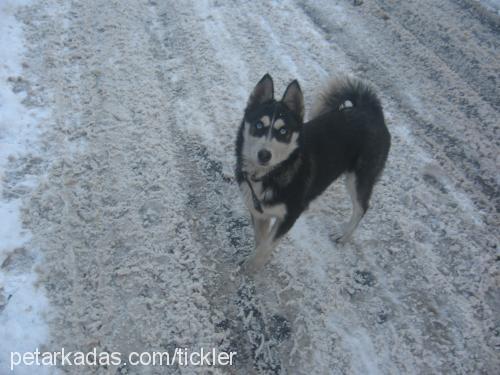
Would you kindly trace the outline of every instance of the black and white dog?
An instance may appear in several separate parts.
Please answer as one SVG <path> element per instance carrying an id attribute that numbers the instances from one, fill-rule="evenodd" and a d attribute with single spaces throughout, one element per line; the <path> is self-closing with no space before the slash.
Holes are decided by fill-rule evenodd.
<path id="1" fill-rule="evenodd" d="M 381 103 L 371 88 L 360 81 L 346 78 L 332 83 L 318 101 L 313 119 L 304 124 L 304 101 L 300 86 L 296 80 L 290 83 L 280 101 L 274 100 L 274 86 L 271 76 L 266 74 L 258 83 L 251 94 L 238 132 L 236 146 L 236 177 L 246 205 L 250 212 L 254 229 L 256 246 L 255 252 L 245 263 L 244 270 L 249 273 L 257 271 L 268 261 L 279 239 L 288 232 L 309 203 L 318 196 L 336 179 L 344 173 L 346 177 L 346 185 L 352 201 L 352 216 L 336 240 L 343 243 L 348 240 L 368 208 L 372 190 L 385 165 L 390 146 L 390 135 L 385 124 Z"/>

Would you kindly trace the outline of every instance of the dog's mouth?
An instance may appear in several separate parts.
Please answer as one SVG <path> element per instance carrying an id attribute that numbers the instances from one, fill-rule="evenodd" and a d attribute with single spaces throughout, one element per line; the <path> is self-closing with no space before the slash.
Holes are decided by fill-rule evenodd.
<path id="1" fill-rule="evenodd" d="M 265 165 L 264 163 L 264 165 L 257 161 L 246 163 L 248 164 L 244 165 L 243 170 L 247 173 L 251 180 L 255 181 L 259 180 L 262 176 L 266 175 L 272 168 L 272 167 L 268 161 Z"/>
<path id="2" fill-rule="evenodd" d="M 266 174 L 276 166 L 273 162 L 273 160 L 265 161 L 264 162 L 255 157 L 245 157 L 244 155 L 242 162 L 243 162 L 242 169 L 250 175 L 254 175 L 261 176 Z"/>

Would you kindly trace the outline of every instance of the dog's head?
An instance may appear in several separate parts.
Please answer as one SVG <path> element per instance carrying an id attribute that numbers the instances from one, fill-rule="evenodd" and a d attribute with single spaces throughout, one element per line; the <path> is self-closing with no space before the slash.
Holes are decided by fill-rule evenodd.
<path id="1" fill-rule="evenodd" d="M 293 152 L 298 148 L 298 143 L 303 121 L 304 111 L 303 95 L 297 80 L 290 82 L 280 102 L 274 99 L 274 88 L 273 81 L 270 75 L 266 74 L 255 87 L 251 94 L 247 104 L 243 121 L 243 135 L 242 156 L 246 170 L 258 176 L 262 175 L 290 157 Z"/>

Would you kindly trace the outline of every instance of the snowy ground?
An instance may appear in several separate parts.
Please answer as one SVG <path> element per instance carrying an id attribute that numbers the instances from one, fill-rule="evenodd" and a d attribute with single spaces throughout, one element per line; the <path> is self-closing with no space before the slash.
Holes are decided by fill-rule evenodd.
<path id="1" fill-rule="evenodd" d="M 5 0 L 0 3 L 0 188 L 0 365 L 1 373 L 6 373 L 6 365 L 10 360 L 10 351 L 32 351 L 48 339 L 48 327 L 42 316 L 47 308 L 47 300 L 43 289 L 36 286 L 37 276 L 35 269 L 42 262 L 40 250 L 35 243 L 30 243 L 31 234 L 23 225 L 21 206 L 37 186 L 37 176 L 40 172 L 41 159 L 37 139 L 47 115 L 47 109 L 40 107 L 35 101 L 35 83 L 27 81 L 22 68 L 28 68 L 27 63 L 22 63 L 25 50 L 23 43 L 22 26 L 14 17 L 18 6 L 27 5 L 29 1 L 17 1 Z M 18 374 L 29 374 L 32 369 L 19 367 Z M 48 373 L 45 369 L 39 369 L 41 374 Z"/>
<path id="2" fill-rule="evenodd" d="M 0 0 L 0 302 L 0 374 L 7 373 L 10 351 L 42 350 L 115 351 L 173 351 L 175 347 L 237 350 L 234 367 L 211 369 L 218 374 L 349 374 L 496 373 L 500 372 L 499 215 L 499 123 L 500 21 L 497 1 L 460 0 L 404 2 L 387 0 L 355 2 L 345 0 L 228 2 L 224 1 L 94 0 L 83 1 L 37 0 L 29 3 Z M 299 79 L 310 109 L 316 92 L 334 74 L 349 73 L 372 82 L 381 95 L 394 142 L 384 176 L 375 191 L 372 206 L 350 244 L 338 246 L 328 236 L 349 214 L 349 203 L 340 180 L 309 208 L 280 246 L 271 263 L 253 280 L 244 280 L 234 272 L 253 247 L 249 219 L 232 178 L 234 138 L 249 91 L 266 71 L 272 74 L 280 92 L 293 77 Z M 206 373 L 208 368 L 178 367 L 62 367 L 67 373 L 125 374 Z M 13 373 L 54 373 L 54 368 L 24 367 Z"/>

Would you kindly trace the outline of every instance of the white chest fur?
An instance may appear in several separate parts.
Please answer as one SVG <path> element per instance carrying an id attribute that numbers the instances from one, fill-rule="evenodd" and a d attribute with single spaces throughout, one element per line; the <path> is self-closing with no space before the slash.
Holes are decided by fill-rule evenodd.
<path id="1" fill-rule="evenodd" d="M 270 205 L 262 202 L 272 198 L 272 191 L 268 189 L 263 191 L 261 182 L 250 182 L 254 191 L 256 197 L 260 203 L 263 212 L 260 212 L 255 208 L 253 195 L 248 183 L 246 181 L 239 185 L 245 204 L 253 216 L 264 218 L 278 218 L 283 219 L 287 212 L 286 205 L 282 203 Z"/>

